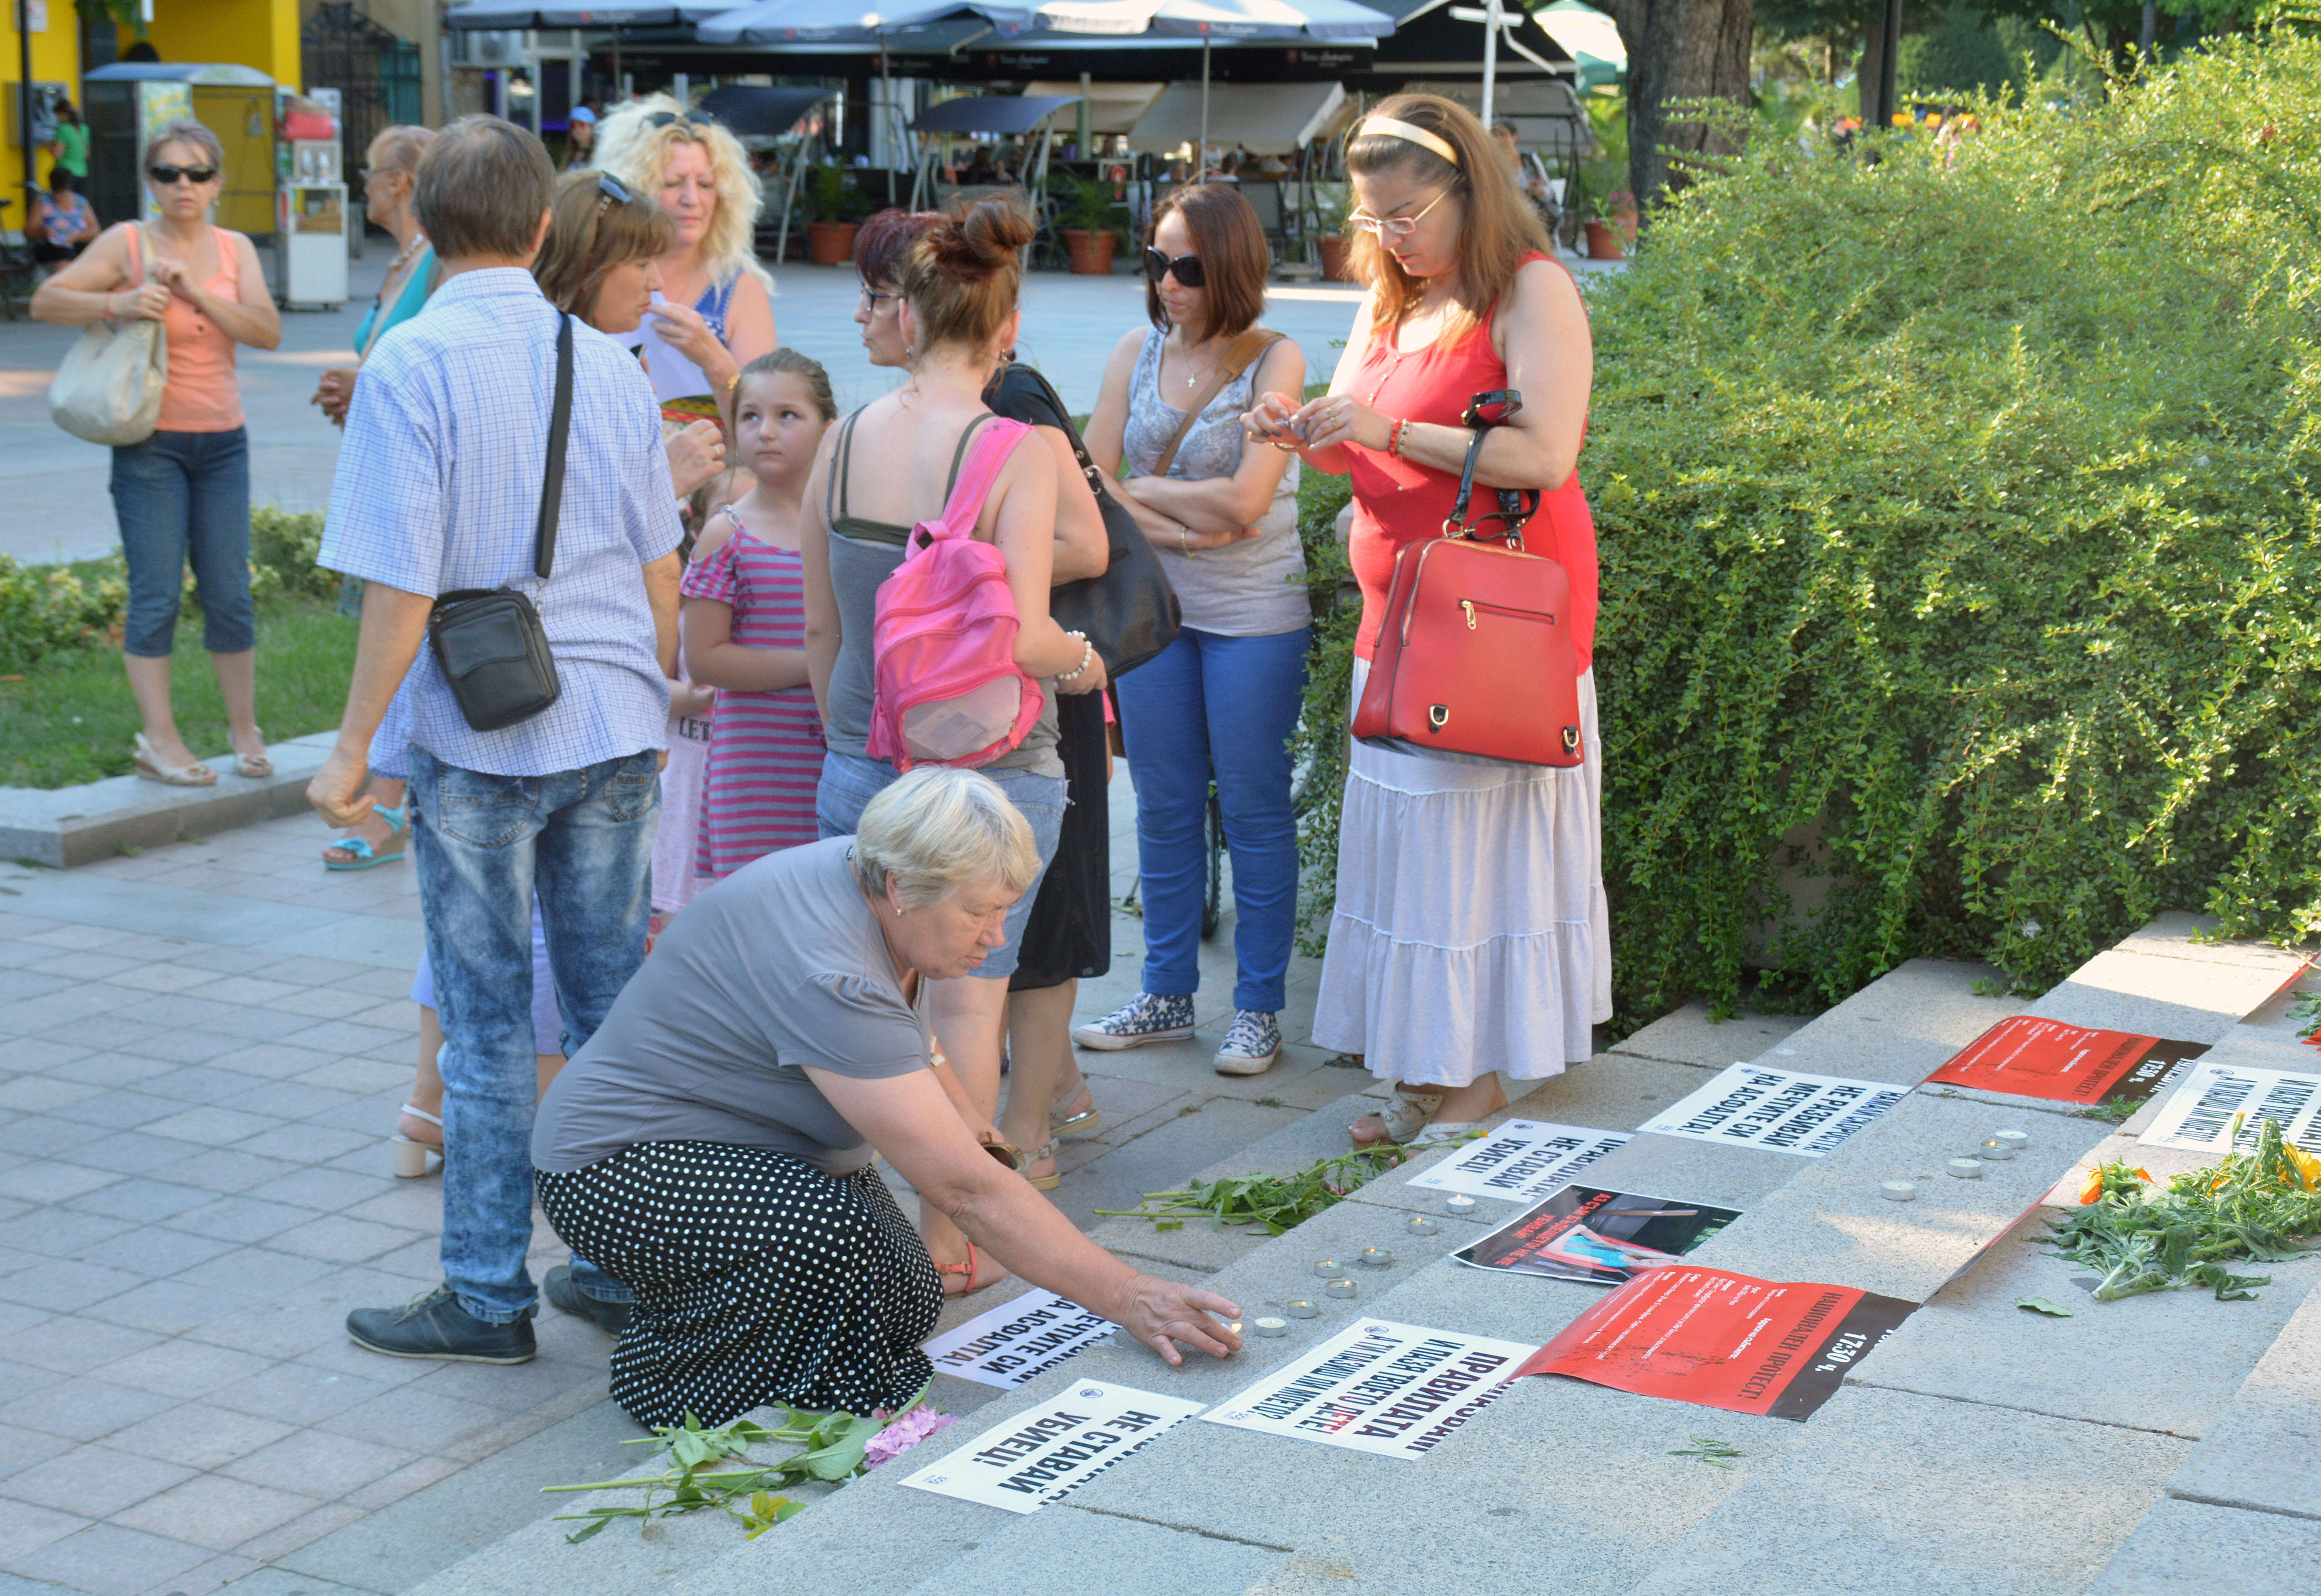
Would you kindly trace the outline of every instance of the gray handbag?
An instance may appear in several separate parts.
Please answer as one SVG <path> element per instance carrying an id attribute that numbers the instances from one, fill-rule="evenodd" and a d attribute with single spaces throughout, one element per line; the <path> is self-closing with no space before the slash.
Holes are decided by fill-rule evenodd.
<path id="1" fill-rule="evenodd" d="M 84 441 L 123 447 L 145 442 L 156 432 L 168 374 L 167 340 L 161 322 L 143 319 L 120 320 L 109 317 L 86 324 L 79 340 L 67 351 L 48 392 L 51 417 L 59 427 Z M 141 226 L 132 226 L 128 242 L 140 287 L 149 280 L 143 261 Z"/>
<path id="2" fill-rule="evenodd" d="M 560 684 L 539 612 L 525 593 L 505 586 L 493 589 L 459 589 L 441 595 L 431 608 L 430 647 L 468 724 L 478 732 L 502 729 L 541 713 L 559 700 Z M 542 495 L 535 529 L 534 573 L 544 584 L 551 570 L 560 503 L 572 401 L 573 358 L 572 319 L 562 316 L 557 343 L 557 371 Z"/>

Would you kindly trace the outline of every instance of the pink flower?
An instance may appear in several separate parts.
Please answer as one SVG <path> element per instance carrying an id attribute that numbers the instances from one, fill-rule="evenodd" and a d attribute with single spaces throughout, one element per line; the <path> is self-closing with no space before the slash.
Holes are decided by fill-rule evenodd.
<path id="1" fill-rule="evenodd" d="M 894 1420 L 869 1441 L 865 1449 L 865 1468 L 874 1468 L 909 1449 L 944 1427 L 957 1422 L 956 1417 L 920 1407 Z"/>

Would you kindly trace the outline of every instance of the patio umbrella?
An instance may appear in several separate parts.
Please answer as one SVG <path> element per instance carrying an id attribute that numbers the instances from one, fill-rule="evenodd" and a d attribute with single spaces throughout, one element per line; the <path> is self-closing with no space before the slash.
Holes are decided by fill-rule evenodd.
<path id="1" fill-rule="evenodd" d="M 862 4 L 862 0 L 760 0 L 756 4 L 726 9 L 697 26 L 696 37 L 705 43 L 782 44 L 804 41 L 837 43 L 882 42 L 893 33 L 961 17 L 980 18 L 1005 34 L 1014 34 L 1032 25 L 1031 0 L 897 0 L 885 8 Z"/>
<path id="2" fill-rule="evenodd" d="M 1379 39 L 1394 32 L 1394 20 L 1353 0 L 1046 0 L 1037 7 L 1039 27 L 1057 32 L 1124 35 L 1199 36 L 1203 49 L 1200 160 L 1206 160 L 1211 44 L 1214 39 L 1311 38 L 1317 40 Z"/>
<path id="3" fill-rule="evenodd" d="M 676 25 L 712 18 L 732 7 L 714 0 L 693 0 L 689 3 L 583 8 L 498 4 L 484 3 L 451 6 L 443 13 L 442 27 L 454 31 L 521 31 L 542 29 L 582 29 L 612 30 Z"/>

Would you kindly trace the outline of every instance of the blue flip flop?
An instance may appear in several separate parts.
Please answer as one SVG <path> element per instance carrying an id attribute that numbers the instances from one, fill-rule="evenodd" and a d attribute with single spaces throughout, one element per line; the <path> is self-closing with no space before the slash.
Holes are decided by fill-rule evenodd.
<path id="1" fill-rule="evenodd" d="M 331 846 L 353 853 L 356 858 L 347 862 L 323 860 L 327 871 L 363 870 L 404 858 L 408 834 L 407 801 L 405 807 L 375 806 L 374 812 L 390 825 L 391 838 L 385 851 L 375 850 L 367 838 L 352 834 L 336 840 Z"/>

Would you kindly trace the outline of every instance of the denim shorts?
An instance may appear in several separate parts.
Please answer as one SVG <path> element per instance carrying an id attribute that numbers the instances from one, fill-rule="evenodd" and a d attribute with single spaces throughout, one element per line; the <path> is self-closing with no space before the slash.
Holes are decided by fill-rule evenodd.
<path id="1" fill-rule="evenodd" d="M 869 799 L 898 778 L 889 764 L 832 751 L 826 752 L 816 798 L 816 819 L 822 838 L 852 834 Z M 979 771 L 996 783 L 1032 826 L 1042 877 L 1058 846 L 1067 795 L 1066 780 L 1012 768 Z M 979 978 L 1005 980 L 1017 969 L 1024 930 L 1040 890 L 1040 877 L 1035 877 L 1007 913 L 1005 924 L 1006 942 L 970 973 Z"/>

